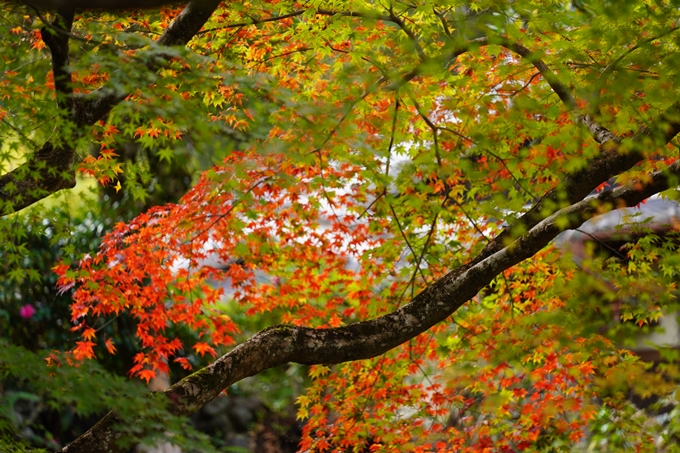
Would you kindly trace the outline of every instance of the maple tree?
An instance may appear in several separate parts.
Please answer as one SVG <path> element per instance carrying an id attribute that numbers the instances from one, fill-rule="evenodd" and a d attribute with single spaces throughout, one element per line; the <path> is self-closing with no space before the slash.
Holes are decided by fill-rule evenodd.
<path id="1" fill-rule="evenodd" d="M 629 391 L 674 402 L 677 350 L 664 350 L 665 363 L 649 369 L 621 340 L 676 308 L 677 237 L 636 225 L 640 233 L 616 256 L 594 256 L 580 269 L 552 242 L 559 234 L 609 210 L 636 205 L 656 194 L 675 199 L 680 169 L 675 141 L 680 129 L 677 76 L 679 9 L 671 1 L 428 1 L 194 1 L 185 6 L 116 12 L 72 9 L 83 4 L 59 3 L 57 11 L 4 3 L 0 123 L 4 135 L 0 197 L 8 262 L 20 263 L 25 236 L 13 226 L 21 215 L 38 223 L 48 214 L 45 203 L 86 178 L 143 200 L 156 172 L 145 159 L 122 161 L 115 151 L 127 139 L 162 163 L 190 149 L 214 161 L 179 202 L 152 207 L 128 222 L 114 224 L 97 249 L 78 257 L 70 248 L 56 267 L 60 291 L 72 294 L 71 321 L 79 338 L 70 352 L 54 352 L 47 358 L 51 366 L 74 364 L 116 351 L 116 338 L 106 337 L 101 327 L 124 312 L 134 320 L 139 346 L 130 374 L 146 381 L 177 366 L 188 372 L 165 392 L 172 414 L 191 414 L 237 381 L 290 361 L 310 365 L 311 386 L 297 400 L 299 417 L 305 421 L 302 451 L 566 451 L 581 442 L 606 450 L 672 451 L 680 425 L 656 422 L 627 398 Z M 121 414 L 113 410 L 62 452 L 118 451 Z M 236 311 L 251 317 L 269 314 L 280 322 L 243 341 Z M 19 269 L 12 277 L 28 283 L 41 277 Z M 195 332 L 192 341 L 183 341 L 176 332 L 181 327 Z M 203 355 L 215 359 L 207 368 L 193 369 Z M 612 322 L 612 311 L 636 326 Z"/>

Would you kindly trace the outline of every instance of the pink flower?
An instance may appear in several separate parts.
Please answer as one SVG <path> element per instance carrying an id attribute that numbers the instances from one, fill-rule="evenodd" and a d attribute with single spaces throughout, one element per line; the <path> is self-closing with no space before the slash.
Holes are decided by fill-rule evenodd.
<path id="1" fill-rule="evenodd" d="M 26 304 L 20 309 L 19 313 L 22 318 L 28 319 L 32 317 L 35 313 L 36 311 L 34 307 L 30 304 Z"/>

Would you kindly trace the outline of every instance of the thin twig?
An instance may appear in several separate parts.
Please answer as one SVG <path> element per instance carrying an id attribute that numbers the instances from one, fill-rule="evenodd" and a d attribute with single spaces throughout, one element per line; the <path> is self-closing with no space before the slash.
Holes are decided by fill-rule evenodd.
<path id="1" fill-rule="evenodd" d="M 583 230 L 579 228 L 574 228 L 573 230 L 583 234 L 590 237 L 592 239 L 604 247 L 608 249 L 622 259 L 626 259 L 626 257 L 621 253 L 617 250 L 612 247 L 605 242 L 598 238 L 594 235 Z"/>
<path id="2" fill-rule="evenodd" d="M 262 19 L 253 19 L 249 22 L 244 22 L 238 23 L 228 24 L 224 26 L 212 28 L 200 31 L 195 35 L 197 36 L 216 31 L 227 29 L 244 27 L 248 26 L 277 21 L 298 16 L 302 15 L 307 10 L 300 10 L 287 14 L 279 16 L 273 16 L 268 18 Z"/>
<path id="3" fill-rule="evenodd" d="M 539 72 L 535 72 L 530 78 L 522 87 L 513 92 L 506 96 L 511 97 L 513 97 L 518 94 L 524 90 L 532 83 L 535 78 L 541 75 L 541 73 Z"/>
<path id="4" fill-rule="evenodd" d="M 396 127 L 398 116 L 398 110 L 400 105 L 399 96 L 398 98 L 398 91 L 395 95 L 395 104 L 392 125 L 390 140 L 388 147 L 388 152 L 386 165 L 385 172 L 385 176 L 388 176 L 390 167 L 390 161 L 392 149 L 394 142 L 395 137 Z"/>
<path id="5" fill-rule="evenodd" d="M 601 91 L 604 87 L 609 78 L 617 68 L 617 67 L 624 59 L 637 50 L 643 45 L 662 38 L 680 29 L 680 26 L 675 26 L 670 29 L 660 34 L 640 41 L 635 45 L 625 51 L 611 63 L 607 65 L 597 80 L 593 89 L 594 102 L 592 104 L 591 113 L 595 114 L 599 112 L 599 100 Z"/>
<path id="6" fill-rule="evenodd" d="M 37 7 L 28 2 L 23 2 L 32 9 L 45 26 L 53 30 L 57 33 L 63 36 L 79 41 L 86 43 L 93 43 L 96 45 L 100 45 L 104 43 L 99 42 L 89 39 L 87 39 L 81 36 L 74 34 L 70 31 L 56 25 L 52 22 L 45 18 Z"/>
<path id="7" fill-rule="evenodd" d="M 443 164 L 440 153 L 438 139 L 438 128 L 431 120 L 428 116 L 422 109 L 420 105 L 415 98 L 410 90 L 407 89 L 407 92 L 418 113 L 431 130 L 433 135 L 433 140 L 435 155 L 435 157 L 440 168 L 441 168 Z"/>
<path id="8" fill-rule="evenodd" d="M 402 236 L 407 246 L 411 252 L 414 258 L 418 258 L 413 248 L 408 240 L 402 227 L 400 223 L 397 215 L 391 203 L 388 203 L 391 211 L 394 217 L 395 221 Z M 424 280 L 426 280 L 424 275 L 420 269 L 419 268 L 420 272 Z"/>
<path id="9" fill-rule="evenodd" d="M 427 57 L 424 51 L 417 38 L 413 32 L 405 23 L 401 18 L 395 15 L 391 7 L 390 7 L 389 11 L 390 13 L 389 17 L 391 21 L 401 28 L 403 32 L 407 35 L 413 44 L 415 49 L 418 56 L 421 61 L 426 61 Z"/>
<path id="10" fill-rule="evenodd" d="M 386 190 L 384 190 L 366 207 L 358 217 L 357 219 L 361 219 L 370 209 L 372 206 L 376 204 L 379 199 L 386 195 Z"/>
<path id="11" fill-rule="evenodd" d="M 427 284 L 427 280 L 424 275 L 420 267 L 423 260 L 433 234 L 436 227 L 436 223 L 439 216 L 439 212 L 437 212 L 434 217 L 420 255 L 416 264 L 416 269 L 420 272 L 425 284 Z M 414 278 L 415 280 L 415 273 L 414 271 L 413 283 L 415 283 Z M 414 285 L 412 285 L 412 294 L 414 291 Z"/>
<path id="12" fill-rule="evenodd" d="M 449 200 L 453 202 L 461 211 L 468 220 L 473 226 L 476 231 L 485 239 L 487 243 L 491 242 L 491 241 L 472 218 L 466 211 L 463 207 L 461 203 L 456 200 L 456 199 L 449 196 L 447 191 L 446 195 L 445 200 Z"/>
<path id="13" fill-rule="evenodd" d="M 3 117 L 1 120 L 3 123 L 7 125 L 18 134 L 25 140 L 29 142 L 36 150 L 40 146 L 27 136 L 18 128 L 8 121 Z"/>

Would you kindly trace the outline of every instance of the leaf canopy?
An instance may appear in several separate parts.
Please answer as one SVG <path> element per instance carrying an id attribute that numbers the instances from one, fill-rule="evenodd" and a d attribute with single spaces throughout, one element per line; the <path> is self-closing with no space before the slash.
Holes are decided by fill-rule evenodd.
<path id="1" fill-rule="evenodd" d="M 54 214 L 60 196 L 80 211 L 105 216 L 114 192 L 142 202 L 170 188 L 162 170 L 179 162 L 194 171 L 192 188 L 176 202 L 151 207 L 131 220 L 110 225 L 98 248 L 83 256 L 68 242 L 72 221 L 52 222 L 54 242 L 64 244 L 63 260 L 54 268 L 61 291 L 72 295 L 70 322 L 81 337 L 73 346 L 74 359 L 92 359 L 116 348 L 101 326 L 122 314 L 132 318 L 139 347 L 129 374 L 148 380 L 177 366 L 189 370 L 203 357 L 220 359 L 168 389 L 176 413 L 190 413 L 239 379 L 291 361 L 310 365 L 311 386 L 297 398 L 298 416 L 305 421 L 303 451 L 566 451 L 579 447 L 605 451 L 672 449 L 679 427 L 638 411 L 628 392 L 670 403 L 676 400 L 677 343 L 663 351 L 664 361 L 651 369 L 633 352 L 649 324 L 676 313 L 677 219 L 655 228 L 650 218 L 618 237 L 615 230 L 591 242 L 579 267 L 551 240 L 596 215 L 641 202 L 678 185 L 677 135 L 680 131 L 678 5 L 671 1 L 427 1 L 282 1 L 200 2 L 141 11 L 40 11 L 4 3 L 0 96 L 2 230 L 9 280 L 27 282 L 43 279 L 20 264 L 28 241 L 24 230 L 14 228 L 19 219 L 37 225 Z M 249 317 L 281 323 L 248 339 Z M 125 146 L 134 146 L 134 159 L 121 154 Z"/>

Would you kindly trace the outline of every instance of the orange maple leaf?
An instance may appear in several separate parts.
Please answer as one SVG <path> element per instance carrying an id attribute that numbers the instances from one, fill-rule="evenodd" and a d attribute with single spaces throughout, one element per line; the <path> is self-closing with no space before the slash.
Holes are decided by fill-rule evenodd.
<path id="1" fill-rule="evenodd" d="M 142 379 L 144 379 L 148 384 L 151 379 L 152 379 L 156 377 L 156 373 L 154 370 L 148 369 L 144 369 L 140 371 L 136 374 Z"/>
<path id="2" fill-rule="evenodd" d="M 114 344 L 113 343 L 112 339 L 107 339 L 105 343 L 105 345 L 107 349 L 110 354 L 114 354 L 116 352 L 116 348 Z"/>
<path id="3" fill-rule="evenodd" d="M 95 358 L 95 355 L 93 351 L 93 347 L 95 346 L 95 343 L 90 341 L 76 341 L 76 346 L 73 351 L 74 358 L 77 360 L 81 360 L 86 359 Z"/>
<path id="4" fill-rule="evenodd" d="M 193 347 L 196 352 L 203 356 L 206 352 L 211 354 L 214 357 L 216 357 L 216 352 L 213 347 L 203 342 L 197 342 Z"/>

